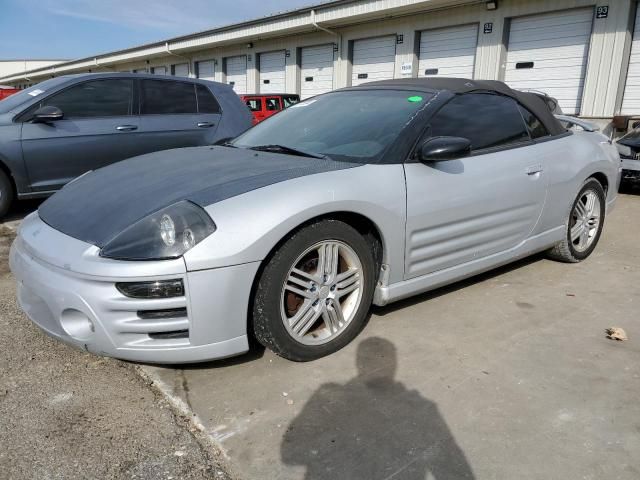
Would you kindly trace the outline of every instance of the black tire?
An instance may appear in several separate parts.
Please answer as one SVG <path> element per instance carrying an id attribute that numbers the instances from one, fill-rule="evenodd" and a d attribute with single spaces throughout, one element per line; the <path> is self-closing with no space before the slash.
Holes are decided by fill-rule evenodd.
<path id="1" fill-rule="evenodd" d="M 4 172 L 0 170 L 0 219 L 2 219 L 8 212 L 13 202 L 14 198 L 14 190 L 11 181 Z"/>
<path id="2" fill-rule="evenodd" d="M 589 178 L 585 183 L 580 190 L 573 203 L 569 212 L 566 225 L 565 239 L 547 252 L 548 257 L 554 260 L 569 263 L 577 263 L 587 258 L 593 251 L 597 245 L 603 229 L 605 218 L 605 192 L 600 182 L 593 178 Z M 577 204 L 588 191 L 593 191 L 596 195 L 600 205 L 600 220 L 592 242 L 585 250 L 579 252 L 571 239 L 571 232 L 573 215 Z"/>
<path id="3" fill-rule="evenodd" d="M 327 219 L 310 224 L 294 232 L 268 259 L 254 288 L 255 293 L 252 308 L 252 325 L 254 335 L 260 343 L 282 357 L 295 361 L 311 361 L 338 351 L 352 341 L 364 327 L 368 319 L 376 281 L 376 264 L 371 245 L 355 228 L 339 220 Z M 362 275 L 361 279 L 362 297 L 351 321 L 347 323 L 343 330 L 332 339 L 320 345 L 310 345 L 299 342 L 287 331 L 282 318 L 282 290 L 290 270 L 298 258 L 308 249 L 320 242 L 332 240 L 341 242 L 351 248 L 362 265 Z"/>

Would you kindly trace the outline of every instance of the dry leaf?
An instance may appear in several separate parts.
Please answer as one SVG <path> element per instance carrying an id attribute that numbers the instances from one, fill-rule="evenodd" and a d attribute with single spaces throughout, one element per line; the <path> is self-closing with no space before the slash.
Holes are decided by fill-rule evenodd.
<path id="1" fill-rule="evenodd" d="M 626 333 L 622 328 L 618 327 L 611 327 L 606 330 L 607 336 L 607 338 L 619 341 L 623 341 L 628 339 Z"/>

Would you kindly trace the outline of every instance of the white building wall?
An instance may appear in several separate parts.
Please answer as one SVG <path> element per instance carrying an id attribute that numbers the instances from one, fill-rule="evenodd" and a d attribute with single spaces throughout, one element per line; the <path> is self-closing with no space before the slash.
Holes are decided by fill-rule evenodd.
<path id="1" fill-rule="evenodd" d="M 64 60 L 30 60 L 0 60 L 0 78 L 6 77 L 28 71 L 46 67 L 62 62 Z"/>
<path id="2" fill-rule="evenodd" d="M 584 7 L 609 6 L 607 19 L 594 19 L 581 111 L 582 116 L 607 118 L 617 113 L 620 105 L 631 37 L 629 30 L 635 7 L 635 0 L 499 0 L 497 10 L 487 11 L 484 1 L 458 0 L 362 0 L 357 2 L 317 7 L 315 14 L 308 11 L 254 22 L 246 25 L 171 41 L 166 45 L 156 45 L 110 54 L 94 59 L 87 59 L 29 75 L 37 81 L 55 74 L 111 70 L 118 71 L 165 66 L 169 69 L 171 65 L 185 61 L 167 52 L 168 45 L 171 52 L 187 58 L 191 65 L 191 72 L 195 72 L 194 63 L 200 60 L 213 60 L 217 61 L 215 78 L 224 82 L 223 57 L 247 54 L 247 88 L 250 93 L 258 91 L 259 74 L 255 66 L 259 53 L 283 49 L 287 51 L 285 72 L 287 91 L 300 94 L 300 47 L 331 43 L 337 46 L 333 71 L 335 88 L 347 87 L 351 82 L 350 46 L 357 39 L 385 35 L 402 35 L 402 43 L 396 44 L 395 77 L 402 78 L 402 64 L 412 64 L 412 77 L 418 76 L 418 43 L 421 30 L 476 23 L 479 27 L 474 73 L 476 79 L 503 79 L 510 19 L 521 16 Z M 4 78 L 0 83 L 20 83 L 21 77 Z M 484 34 L 485 23 L 492 23 L 492 32 Z M 316 29 L 312 21 L 329 30 L 333 33 Z"/>

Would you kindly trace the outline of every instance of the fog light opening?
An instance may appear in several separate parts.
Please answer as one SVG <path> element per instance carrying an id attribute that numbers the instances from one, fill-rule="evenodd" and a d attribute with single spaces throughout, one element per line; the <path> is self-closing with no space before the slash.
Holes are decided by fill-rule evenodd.
<path id="1" fill-rule="evenodd" d="M 67 309 L 62 312 L 60 322 L 63 329 L 69 336 L 77 340 L 86 340 L 90 338 L 95 331 L 95 327 L 92 321 L 86 314 L 74 309 Z"/>

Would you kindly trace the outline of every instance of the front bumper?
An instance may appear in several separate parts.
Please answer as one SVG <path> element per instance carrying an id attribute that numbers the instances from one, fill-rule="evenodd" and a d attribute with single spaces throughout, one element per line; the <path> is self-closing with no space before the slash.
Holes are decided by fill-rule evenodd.
<path id="1" fill-rule="evenodd" d="M 170 364 L 196 362 L 222 358 L 244 353 L 248 350 L 246 327 L 250 290 L 259 262 L 193 272 L 187 272 L 182 261 L 182 271 L 167 274 L 166 267 L 154 262 L 141 263 L 147 267 L 142 278 L 138 267 L 131 276 L 131 262 L 121 262 L 121 274 L 118 274 L 118 262 L 105 259 L 105 276 L 99 275 L 100 267 L 93 255 L 83 253 L 79 262 L 77 252 L 73 262 L 65 263 L 64 256 L 72 254 L 79 242 L 49 227 L 37 218 L 28 220 L 11 247 L 10 265 L 16 279 L 19 303 L 30 319 L 49 335 L 63 342 L 96 354 L 134 361 Z M 182 278 L 186 294 L 181 297 L 158 299 L 134 299 L 125 296 L 116 289 L 115 282 L 138 281 L 153 281 Z M 62 250 L 60 266 L 45 262 L 46 252 L 37 252 L 44 245 L 64 245 L 65 241 L 71 246 Z M 88 251 L 96 248 L 85 243 Z M 37 235 L 29 235 L 33 230 L 37 228 Z M 92 274 L 81 271 L 90 270 Z"/>
<path id="2" fill-rule="evenodd" d="M 633 159 L 627 158 L 622 158 L 621 166 L 622 170 L 622 180 L 636 182 L 640 182 L 640 160 Z"/>

